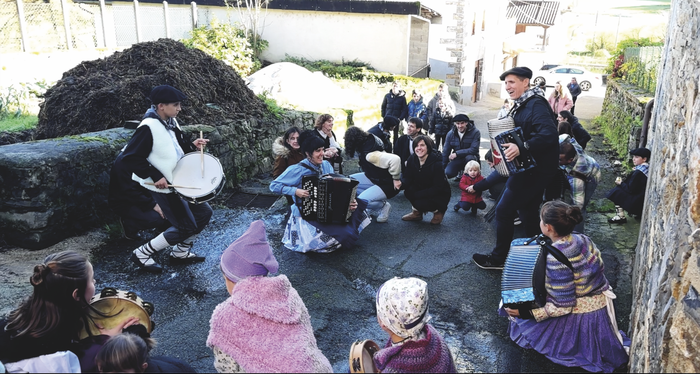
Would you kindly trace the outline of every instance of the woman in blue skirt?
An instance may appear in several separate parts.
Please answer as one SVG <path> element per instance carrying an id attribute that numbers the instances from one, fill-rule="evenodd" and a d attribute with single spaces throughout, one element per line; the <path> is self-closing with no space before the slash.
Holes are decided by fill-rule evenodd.
<path id="1" fill-rule="evenodd" d="M 580 208 L 558 201 L 551 201 L 542 206 L 540 227 L 543 234 L 550 238 L 553 246 L 561 251 L 573 265 L 573 271 L 550 254 L 547 258 L 546 280 L 547 300 L 544 307 L 535 309 L 505 309 L 511 320 L 509 331 L 511 339 L 523 348 L 534 349 L 555 363 L 570 367 L 578 367 L 593 372 L 610 372 L 628 363 L 628 354 L 623 344 L 623 335 L 617 328 L 612 301 L 615 297 L 604 273 L 604 265 L 598 249 L 591 239 L 582 234 L 572 232 L 575 225 L 582 221 Z"/>

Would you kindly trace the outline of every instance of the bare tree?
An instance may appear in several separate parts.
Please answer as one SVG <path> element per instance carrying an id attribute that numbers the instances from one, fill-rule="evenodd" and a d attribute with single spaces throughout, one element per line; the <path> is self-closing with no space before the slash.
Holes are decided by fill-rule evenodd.
<path id="1" fill-rule="evenodd" d="M 235 5 L 233 6 L 237 11 L 238 15 L 245 30 L 246 36 L 250 42 L 256 56 L 258 58 L 260 54 L 267 46 L 267 42 L 262 39 L 262 35 L 264 31 L 264 20 L 267 13 L 267 9 L 268 5 L 271 0 L 230 0 Z M 229 0 L 225 0 L 228 7 L 229 5 Z"/>

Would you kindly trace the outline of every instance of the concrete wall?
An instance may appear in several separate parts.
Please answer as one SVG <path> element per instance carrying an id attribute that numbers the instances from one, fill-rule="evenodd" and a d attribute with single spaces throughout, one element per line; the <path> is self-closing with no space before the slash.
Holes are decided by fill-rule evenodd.
<path id="1" fill-rule="evenodd" d="M 693 0 L 673 0 L 668 29 L 660 71 L 650 132 L 651 166 L 646 200 L 635 261 L 633 306 L 630 325 L 632 336 L 630 372 L 700 372 L 700 246 L 700 89 L 700 46 L 695 39 L 700 33 L 700 2 Z"/>
<path id="2" fill-rule="evenodd" d="M 410 75 L 423 68 L 428 62 L 429 36 L 430 21 L 416 16 L 410 16 L 410 36 L 409 40 L 408 73 Z"/>

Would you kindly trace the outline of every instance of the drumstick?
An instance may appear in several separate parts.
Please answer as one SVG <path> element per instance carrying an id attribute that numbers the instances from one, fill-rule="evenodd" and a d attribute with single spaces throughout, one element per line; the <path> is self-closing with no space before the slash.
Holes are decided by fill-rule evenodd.
<path id="1" fill-rule="evenodd" d="M 203 144 L 200 149 L 201 157 L 201 164 L 202 178 L 203 180 L 205 176 L 204 167 L 204 155 L 203 157 L 204 147 L 205 145 Z M 200 131 L 200 139 L 203 139 L 203 133 L 204 132 Z"/>
<path id="2" fill-rule="evenodd" d="M 167 187 L 179 188 L 192 189 L 201 189 L 201 187 L 188 186 L 174 185 L 168 184 Z M 151 182 L 143 182 L 146 184 L 155 186 L 155 183 Z"/>

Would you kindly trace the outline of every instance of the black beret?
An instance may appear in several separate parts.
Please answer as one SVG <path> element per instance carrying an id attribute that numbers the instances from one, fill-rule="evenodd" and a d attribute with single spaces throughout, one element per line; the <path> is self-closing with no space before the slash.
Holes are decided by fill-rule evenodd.
<path id="1" fill-rule="evenodd" d="M 506 77 L 507 76 L 511 74 L 524 78 L 532 79 L 533 72 L 529 68 L 525 67 L 515 67 L 500 75 L 500 81 L 504 81 Z"/>
<path id="2" fill-rule="evenodd" d="M 188 97 L 183 93 L 174 87 L 167 85 L 161 85 L 152 89 L 152 90 L 149 96 L 151 102 L 155 105 L 162 103 L 172 103 L 184 101 Z"/>
<path id="3" fill-rule="evenodd" d="M 630 151 L 631 156 L 632 155 L 634 155 L 642 157 L 647 159 L 648 161 L 652 152 L 648 149 L 643 147 L 641 147 Z"/>
<path id="4" fill-rule="evenodd" d="M 381 126 L 386 130 L 392 129 L 396 127 L 400 124 L 400 120 L 396 117 L 391 115 L 384 116 L 383 123 L 385 125 Z"/>
<path id="5" fill-rule="evenodd" d="M 468 116 L 464 114 L 457 114 L 457 115 L 453 117 L 452 121 L 455 122 L 470 122 L 470 120 Z"/>
<path id="6" fill-rule="evenodd" d="M 317 149 L 325 146 L 324 140 L 318 135 L 316 130 L 305 130 L 299 135 L 298 142 L 303 153 L 313 153 L 313 151 Z"/>

